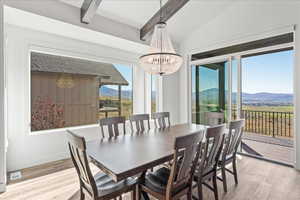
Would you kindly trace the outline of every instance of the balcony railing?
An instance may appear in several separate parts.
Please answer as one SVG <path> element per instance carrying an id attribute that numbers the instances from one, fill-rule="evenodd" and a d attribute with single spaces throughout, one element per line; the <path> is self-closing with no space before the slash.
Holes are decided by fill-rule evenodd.
<path id="1" fill-rule="evenodd" d="M 275 137 L 293 137 L 293 112 L 284 112 L 266 111 L 244 110 L 243 109 L 241 114 L 242 116 L 245 120 L 245 131 L 248 132 L 256 133 Z M 232 110 L 233 119 L 236 119 L 236 110 Z"/>

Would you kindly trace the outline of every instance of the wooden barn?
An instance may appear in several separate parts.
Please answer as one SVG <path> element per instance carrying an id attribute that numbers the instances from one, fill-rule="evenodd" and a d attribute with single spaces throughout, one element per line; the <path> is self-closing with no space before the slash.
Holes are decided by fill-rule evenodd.
<path id="1" fill-rule="evenodd" d="M 111 64 L 90 61 L 81 59 L 31 52 L 31 105 L 32 109 L 31 118 L 31 129 L 32 131 L 56 128 L 93 124 L 97 122 L 99 109 L 99 88 L 104 85 L 117 85 L 121 95 L 121 85 L 128 85 L 128 83 L 118 70 Z M 119 94 L 119 102 L 122 100 Z M 120 111 L 120 105 L 116 110 Z"/>

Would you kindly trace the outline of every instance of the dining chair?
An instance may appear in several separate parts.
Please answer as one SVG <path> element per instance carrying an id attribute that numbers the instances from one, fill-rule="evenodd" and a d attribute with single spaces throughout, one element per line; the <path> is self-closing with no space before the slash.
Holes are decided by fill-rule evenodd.
<path id="1" fill-rule="evenodd" d="M 122 124 L 123 128 L 123 132 L 124 136 L 126 132 L 125 121 L 125 117 L 120 116 L 118 117 L 113 117 L 100 119 L 99 122 L 101 129 L 102 137 L 104 138 L 105 136 L 104 127 L 107 127 L 108 131 L 109 138 L 110 137 L 115 137 L 120 135 L 119 132 L 119 125 Z"/>
<path id="2" fill-rule="evenodd" d="M 219 170 L 221 170 L 222 178 L 219 177 L 217 178 L 223 182 L 223 188 L 225 192 L 227 192 L 227 188 L 226 171 L 230 173 L 234 176 L 235 184 L 238 184 L 237 170 L 236 163 L 236 156 L 238 148 L 241 142 L 243 131 L 243 129 L 245 122 L 245 119 L 237 120 L 229 122 L 229 131 L 225 138 L 223 151 L 222 151 L 219 162 L 218 161 Z M 231 169 L 226 168 L 226 165 L 230 164 L 231 162 L 233 169 L 233 171 L 229 170 Z"/>
<path id="3" fill-rule="evenodd" d="M 68 144 L 72 160 L 79 178 L 80 186 L 80 200 L 84 200 L 87 196 L 95 200 L 107 200 L 116 198 L 122 195 L 123 193 L 132 192 L 132 198 L 135 199 L 136 195 L 136 188 L 137 180 L 133 178 L 129 178 L 119 182 L 115 182 L 107 175 L 101 172 L 99 172 L 93 176 L 89 165 L 88 158 L 86 152 L 86 143 L 84 138 L 79 136 L 75 134 L 70 131 L 67 131 Z"/>
<path id="4" fill-rule="evenodd" d="M 145 130 L 145 126 L 144 122 L 146 122 L 147 128 L 149 131 L 150 127 L 150 122 L 149 118 L 150 120 L 149 114 L 136 114 L 129 117 L 131 127 L 131 131 L 134 132 L 134 124 L 135 122 L 135 127 L 137 132 L 143 131 Z"/>
<path id="5" fill-rule="evenodd" d="M 152 119 L 154 119 L 155 127 L 158 128 L 164 128 L 169 127 L 171 126 L 170 119 L 170 113 L 168 112 L 155 112 L 157 113 L 152 113 Z M 169 124 L 167 125 L 166 126 L 166 121 Z"/>
<path id="6" fill-rule="evenodd" d="M 223 112 L 205 112 L 204 114 L 205 124 L 211 126 L 222 124 L 225 122 L 225 116 Z"/>
<path id="7" fill-rule="evenodd" d="M 220 157 L 220 154 L 222 150 L 224 140 L 225 124 L 221 124 L 223 125 L 219 125 L 207 128 L 205 138 L 205 142 L 201 151 L 199 160 L 194 177 L 194 180 L 197 184 L 194 186 L 198 188 L 198 195 L 200 200 L 204 199 L 203 198 L 203 185 L 214 192 L 215 200 L 218 200 L 217 176 L 217 169 L 218 161 Z M 212 180 L 212 186 L 208 183 Z"/>
<path id="8" fill-rule="evenodd" d="M 174 146 L 173 163 L 171 169 L 163 167 L 153 172 L 150 172 L 146 175 L 144 180 L 140 181 L 138 188 L 138 200 L 140 197 L 142 192 L 145 192 L 156 198 L 160 200 L 173 200 L 180 199 L 180 197 L 186 196 L 188 200 L 192 200 L 192 187 L 193 177 L 196 165 L 198 160 L 201 147 L 201 142 L 204 136 L 204 133 L 200 131 L 195 133 L 179 137 L 176 138 Z"/>

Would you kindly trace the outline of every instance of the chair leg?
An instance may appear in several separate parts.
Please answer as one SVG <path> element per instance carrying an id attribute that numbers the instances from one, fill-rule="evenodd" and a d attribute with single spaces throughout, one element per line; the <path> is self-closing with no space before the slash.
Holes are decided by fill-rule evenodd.
<path id="1" fill-rule="evenodd" d="M 84 200 L 85 198 L 85 196 L 83 192 L 82 188 L 80 188 L 80 200 Z"/>
<path id="2" fill-rule="evenodd" d="M 187 195 L 187 200 L 192 200 L 192 187 L 191 187 L 188 192 Z"/>
<path id="3" fill-rule="evenodd" d="M 202 184 L 202 180 L 200 181 L 198 181 L 197 187 L 198 185 L 197 189 L 198 187 L 198 194 L 199 200 L 203 200 L 203 191 Z"/>
<path id="4" fill-rule="evenodd" d="M 214 192 L 215 200 L 218 200 L 218 194 L 217 179 L 217 175 L 215 170 L 213 177 L 213 184 Z"/>
<path id="5" fill-rule="evenodd" d="M 136 186 L 136 191 L 137 195 L 135 196 L 137 196 L 136 200 L 141 200 L 141 190 L 139 185 Z"/>
<path id="6" fill-rule="evenodd" d="M 238 179 L 237 170 L 236 163 L 236 159 L 234 159 L 233 162 L 233 172 L 236 185 L 237 183 L 238 185 Z"/>
<path id="7" fill-rule="evenodd" d="M 227 192 L 227 181 L 226 174 L 225 165 L 222 165 L 221 168 L 222 179 L 224 192 Z"/>
<path id="8" fill-rule="evenodd" d="M 132 200 L 136 200 L 137 196 L 136 197 L 137 193 L 137 187 L 135 187 L 131 193 L 131 198 Z"/>

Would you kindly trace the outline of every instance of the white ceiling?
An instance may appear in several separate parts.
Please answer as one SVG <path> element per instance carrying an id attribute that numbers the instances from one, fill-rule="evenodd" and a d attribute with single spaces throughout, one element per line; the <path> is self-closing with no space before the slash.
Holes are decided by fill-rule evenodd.
<path id="1" fill-rule="evenodd" d="M 276 2 L 282 2 L 283 0 L 190 0 L 187 4 L 172 17 L 168 22 L 168 29 L 172 39 L 179 43 L 186 38 L 188 34 L 197 29 L 200 28 L 208 23 L 218 16 L 222 14 L 223 11 L 229 7 L 234 3 L 242 3 L 269 2 L 267 3 Z M 102 1 L 97 12 L 97 14 L 105 17 L 137 28 L 141 28 L 159 9 L 159 0 L 102 0 Z M 60 0 L 77 7 L 81 7 L 83 0 Z M 297 0 L 284 0 L 284 2 L 291 1 L 299 1 Z M 164 3 L 168 0 L 163 0 Z"/>
<path id="2" fill-rule="evenodd" d="M 140 28 L 146 23 L 159 8 L 159 0 L 102 0 L 98 10 L 97 14 L 129 25 Z M 77 7 L 81 7 L 83 0 L 60 0 Z"/>
<path id="3" fill-rule="evenodd" d="M 191 0 L 179 11 L 168 21 L 168 29 L 173 40 L 180 42 L 189 33 L 200 26 L 205 24 L 221 13 L 221 12 L 235 0 Z M 103 0 L 100 5 L 97 14 L 105 17 L 137 28 L 141 28 L 159 9 L 159 0 Z M 83 0 L 60 0 L 77 7 L 81 7 Z M 168 0 L 164 0 L 163 3 L 167 1 Z"/>

